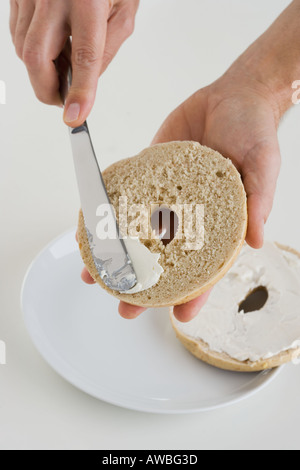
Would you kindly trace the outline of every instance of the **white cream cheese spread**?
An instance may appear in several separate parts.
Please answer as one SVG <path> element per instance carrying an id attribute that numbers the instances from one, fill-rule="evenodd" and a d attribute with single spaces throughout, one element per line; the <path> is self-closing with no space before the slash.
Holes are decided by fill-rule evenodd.
<path id="1" fill-rule="evenodd" d="M 147 247 L 142 244 L 138 238 L 129 238 L 129 237 L 123 240 L 133 264 L 137 277 L 137 284 L 133 288 L 128 291 L 121 293 L 132 294 L 137 293 L 148 289 L 154 286 L 158 282 L 161 275 L 164 271 L 158 262 L 161 254 L 152 253 Z"/>
<path id="2" fill-rule="evenodd" d="M 240 361 L 250 360 L 252 362 L 272 357 L 284 351 L 300 347 L 300 260 L 297 255 L 280 249 L 273 243 L 267 241 L 261 250 L 255 250 L 245 245 L 236 263 L 227 274 L 214 288 L 207 303 L 196 317 L 190 323 L 181 323 L 175 320 L 176 326 L 184 334 L 193 339 L 201 339 L 215 352 L 226 353 L 231 357 Z M 263 308 L 249 313 L 239 312 L 239 307 L 243 301 L 252 291 L 262 286 L 267 289 L 269 297 Z"/>

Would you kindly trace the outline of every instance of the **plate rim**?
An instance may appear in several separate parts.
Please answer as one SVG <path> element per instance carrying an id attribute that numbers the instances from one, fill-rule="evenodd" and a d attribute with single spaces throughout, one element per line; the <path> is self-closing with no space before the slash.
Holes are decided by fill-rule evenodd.
<path id="1" fill-rule="evenodd" d="M 238 397 L 230 399 L 225 402 L 208 406 L 191 407 L 186 409 L 180 408 L 161 408 L 157 406 L 153 406 L 146 408 L 139 403 L 135 404 L 125 404 L 123 400 L 111 399 L 108 397 L 98 397 L 92 387 L 80 380 L 80 384 L 70 376 L 70 370 L 65 373 L 55 360 L 53 354 L 49 357 L 40 346 L 39 339 L 39 335 L 35 334 L 29 322 L 28 317 L 24 305 L 24 294 L 29 276 L 34 266 L 40 257 L 49 250 L 50 247 L 61 240 L 64 236 L 76 234 L 76 227 L 65 231 L 53 239 L 40 250 L 27 267 L 22 283 L 20 294 L 20 303 L 23 320 L 30 338 L 36 350 L 50 368 L 64 380 L 75 388 L 99 401 L 125 409 L 152 414 L 162 414 L 166 415 L 203 413 L 228 407 L 241 402 L 257 394 L 273 382 L 281 372 L 285 366 L 281 366 L 271 370 L 261 372 L 260 374 L 265 373 L 269 375 L 260 385 Z M 48 351 L 48 344 L 45 350 Z M 68 363 L 67 368 L 71 367 Z"/>

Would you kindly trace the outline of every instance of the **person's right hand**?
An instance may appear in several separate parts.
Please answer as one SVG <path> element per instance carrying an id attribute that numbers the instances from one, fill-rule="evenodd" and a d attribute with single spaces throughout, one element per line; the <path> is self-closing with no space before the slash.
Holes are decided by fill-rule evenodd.
<path id="1" fill-rule="evenodd" d="M 61 54 L 68 38 L 72 35 L 72 54 L 73 82 L 66 101 L 64 117 L 65 122 L 72 127 L 80 126 L 87 117 L 94 103 L 99 77 L 107 67 L 125 40 L 133 32 L 136 12 L 139 4 L 139 0 L 10 0 L 11 7 L 10 28 L 17 54 L 24 62 L 27 68 L 32 85 L 38 99 L 44 103 L 54 105 L 61 105 L 58 76 L 54 62 Z"/>

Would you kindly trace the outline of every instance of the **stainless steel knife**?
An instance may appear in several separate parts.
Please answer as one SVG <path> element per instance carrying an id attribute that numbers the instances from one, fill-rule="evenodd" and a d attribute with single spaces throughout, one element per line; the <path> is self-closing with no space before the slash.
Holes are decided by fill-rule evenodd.
<path id="1" fill-rule="evenodd" d="M 69 128 L 70 136 L 76 174 L 85 224 L 91 251 L 95 265 L 100 276 L 103 281 L 110 289 L 122 292 L 128 291 L 137 284 L 137 277 L 131 260 L 123 240 L 120 238 L 120 234 L 114 210 L 109 199 L 92 143 L 87 123 L 86 121 L 83 125 L 77 128 Z M 71 67 L 69 65 L 67 73 L 64 74 L 64 84 L 61 85 L 63 103 L 65 98 L 72 79 Z M 104 215 L 106 220 L 110 221 L 110 226 L 114 225 L 115 230 L 107 234 L 99 234 L 99 223 Z"/>

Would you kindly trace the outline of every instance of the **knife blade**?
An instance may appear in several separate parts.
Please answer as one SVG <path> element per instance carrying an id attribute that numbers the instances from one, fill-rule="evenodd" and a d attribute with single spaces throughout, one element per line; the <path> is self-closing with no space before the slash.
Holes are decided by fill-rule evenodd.
<path id="1" fill-rule="evenodd" d="M 74 129 L 70 128 L 70 135 L 75 169 L 83 214 L 91 252 L 93 257 L 94 263 L 100 276 L 103 281 L 110 289 L 124 292 L 129 290 L 137 284 L 137 278 L 133 265 L 123 240 L 120 237 L 120 233 L 115 214 L 114 209 L 109 199 L 92 143 L 87 123 L 86 121 L 82 126 Z M 99 235 L 99 224 L 101 216 L 110 221 L 109 225 L 115 228 L 109 232 Z"/>

